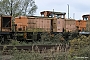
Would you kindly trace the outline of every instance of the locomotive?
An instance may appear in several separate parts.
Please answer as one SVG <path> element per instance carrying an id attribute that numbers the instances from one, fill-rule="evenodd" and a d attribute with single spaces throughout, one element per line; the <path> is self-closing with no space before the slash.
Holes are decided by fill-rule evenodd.
<path id="1" fill-rule="evenodd" d="M 12 16 L 1 15 L 0 18 L 0 42 L 3 42 L 13 40 L 15 40 L 24 41 L 22 40 L 27 41 L 31 41 L 36 40 L 34 41 L 39 40 L 40 40 L 41 37 L 40 36 L 43 32 L 44 31 L 35 32 L 29 31 L 25 31 L 27 30 L 21 31 L 23 30 L 19 28 L 19 32 L 17 29 L 17 25 L 19 24 L 15 24 L 13 21 Z M 53 26 L 55 25 L 51 24 L 52 29 L 51 27 L 49 31 L 48 29 L 49 32 L 47 33 L 51 34 L 55 33 L 53 34 L 57 33 L 56 34 L 60 32 L 54 32 L 53 30 Z M 50 21 L 53 23 L 53 22 L 51 19 Z M 47 19 L 47 18 L 46 17 L 46 19 Z"/>

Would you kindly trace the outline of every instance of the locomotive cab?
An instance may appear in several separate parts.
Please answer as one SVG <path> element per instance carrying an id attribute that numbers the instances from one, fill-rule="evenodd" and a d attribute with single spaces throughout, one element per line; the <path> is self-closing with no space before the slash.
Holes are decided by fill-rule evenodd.
<path id="1" fill-rule="evenodd" d="M 1 16 L 0 23 L 0 31 L 3 32 L 10 32 L 11 30 L 12 24 L 10 23 L 12 23 L 11 20 L 12 20 L 11 17 L 12 16 Z"/>

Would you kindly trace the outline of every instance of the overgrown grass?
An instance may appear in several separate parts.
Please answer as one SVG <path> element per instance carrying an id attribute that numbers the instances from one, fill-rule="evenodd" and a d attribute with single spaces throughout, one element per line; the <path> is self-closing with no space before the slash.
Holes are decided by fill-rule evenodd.
<path id="1" fill-rule="evenodd" d="M 11 52 L 11 56 L 14 56 L 10 59 L 13 60 L 47 60 L 45 59 L 50 60 L 85 60 L 85 58 L 80 58 L 82 59 L 78 58 L 75 57 L 88 57 L 88 59 L 86 60 L 90 60 L 90 48 L 89 50 L 90 46 L 90 36 L 86 37 L 87 36 L 81 36 L 81 37 L 73 39 L 74 40 L 70 40 L 71 45 L 70 43 L 71 46 L 69 47 L 72 48 L 68 50 L 70 51 L 64 51 L 64 52 L 57 48 L 56 51 L 54 48 L 47 50 L 43 49 L 41 52 L 36 48 L 38 50 L 34 51 L 32 48 L 32 51 L 28 51 L 22 50 L 20 51 L 15 48 L 11 51 L 9 52 Z M 49 45 L 54 44 L 55 44 L 55 42 L 54 43 L 50 42 L 45 42 L 47 41 L 43 42 L 45 41 L 40 42 L 26 43 L 24 42 L 12 41 L 13 42 L 9 45 L 36 45 L 40 44 L 38 45 L 46 44 L 44 45 L 49 44 L 47 45 L 51 44 Z M 76 47 L 80 46 L 80 48 L 76 51 L 73 50 L 75 45 Z M 57 42 L 59 43 L 56 42 L 58 44 L 63 44 L 61 42 Z M 4 50 L 0 52 L 0 55 L 2 55 L 2 52 L 5 50 L 3 49 Z M 79 55 L 75 55 L 75 53 L 77 54 Z"/>
<path id="2" fill-rule="evenodd" d="M 60 52 L 62 51 L 52 49 L 39 51 L 38 50 L 36 51 L 32 50 L 32 51 L 27 50 L 29 51 L 23 50 L 20 51 L 15 48 L 12 48 L 14 49 L 9 51 L 10 55 L 11 56 L 12 56 L 11 60 L 66 60 L 64 59 L 69 60 L 71 59 L 69 59 L 70 57 L 69 55 L 68 57 L 68 52 Z M 1 55 L 5 50 L 3 48 L 3 52 L 2 50 Z"/>
<path id="3" fill-rule="evenodd" d="M 22 46 L 33 45 L 54 45 L 65 44 L 68 42 L 64 41 L 57 41 L 59 42 L 55 41 L 35 41 L 31 42 L 23 41 L 12 40 L 6 43 L 0 43 L 0 45 L 8 45 L 13 46 L 17 45 L 21 46 L 24 45 Z"/>

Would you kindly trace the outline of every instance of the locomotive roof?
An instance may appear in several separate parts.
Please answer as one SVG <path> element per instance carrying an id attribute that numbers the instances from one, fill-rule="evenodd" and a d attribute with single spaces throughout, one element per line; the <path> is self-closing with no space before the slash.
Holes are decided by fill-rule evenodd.
<path id="1" fill-rule="evenodd" d="M 0 15 L 0 17 L 12 17 L 9 15 Z"/>
<path id="2" fill-rule="evenodd" d="M 44 14 L 44 12 L 52 13 L 56 15 L 65 15 L 67 13 L 63 12 L 59 12 L 49 11 L 43 11 L 39 13 Z"/>

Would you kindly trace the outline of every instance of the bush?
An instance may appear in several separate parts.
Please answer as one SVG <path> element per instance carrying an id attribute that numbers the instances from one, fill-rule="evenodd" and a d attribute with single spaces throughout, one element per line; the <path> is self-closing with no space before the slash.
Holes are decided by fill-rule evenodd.
<path id="1" fill-rule="evenodd" d="M 90 36 L 86 37 L 87 36 L 82 36 L 78 38 L 74 38 L 73 40 L 70 40 L 70 50 L 69 48 L 70 55 L 75 56 L 82 56 L 80 57 L 84 56 L 82 57 L 88 57 L 86 56 L 90 57 L 90 52 L 89 54 L 90 50 L 89 47 L 90 49 Z"/>

